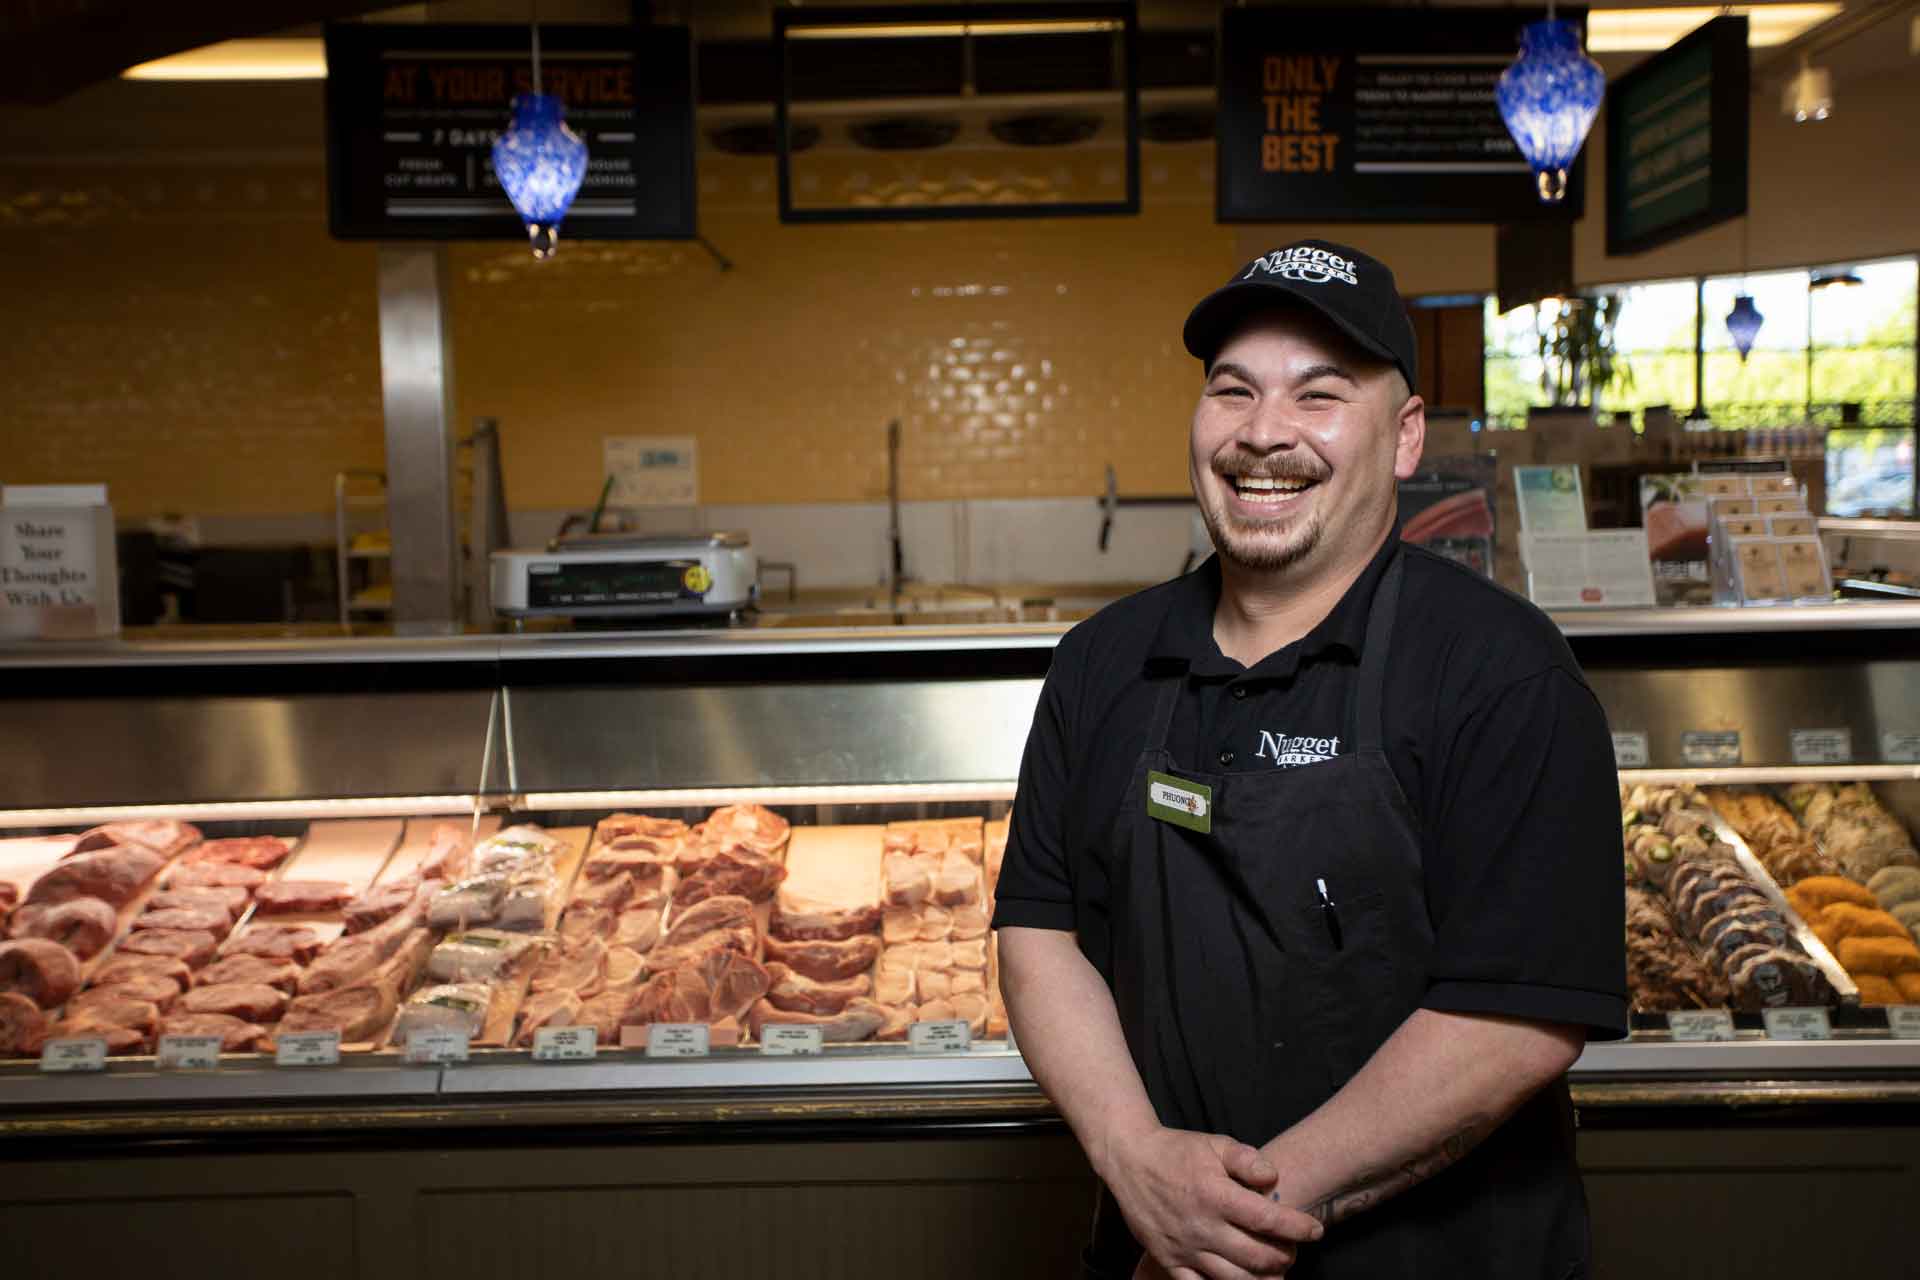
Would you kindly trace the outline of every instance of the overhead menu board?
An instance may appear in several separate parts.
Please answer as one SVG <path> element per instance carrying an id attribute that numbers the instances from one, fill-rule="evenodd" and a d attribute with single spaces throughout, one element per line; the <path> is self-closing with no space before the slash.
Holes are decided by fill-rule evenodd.
<path id="1" fill-rule="evenodd" d="M 1583 159 L 1574 164 L 1565 201 L 1542 205 L 1529 170 L 1500 117 L 1493 91 L 1500 75 L 1518 56 L 1520 27 L 1546 15 L 1527 8 L 1449 8 L 1226 8 L 1221 17 L 1216 214 L 1223 221 L 1319 220 L 1508 222 L 1533 218 L 1577 218 L 1583 210 Z M 1561 5 L 1557 16 L 1584 27 L 1586 9 Z"/>
<path id="2" fill-rule="evenodd" d="M 1747 16 L 1731 15 L 1714 18 L 1668 49 L 1652 57 L 1610 86 L 1607 105 L 1607 254 L 1637 253 L 1747 212 L 1750 66 Z"/>
<path id="3" fill-rule="evenodd" d="M 525 239 L 526 231 L 491 170 L 491 145 L 509 124 L 512 96 L 534 88 L 528 26 L 333 24 L 326 29 L 330 229 L 339 238 L 472 240 Z M 685 26 L 541 26 L 543 89 L 563 99 L 566 122 L 589 145 L 589 171 L 562 228 L 565 239 L 691 238 L 695 230 L 691 38 Z"/>

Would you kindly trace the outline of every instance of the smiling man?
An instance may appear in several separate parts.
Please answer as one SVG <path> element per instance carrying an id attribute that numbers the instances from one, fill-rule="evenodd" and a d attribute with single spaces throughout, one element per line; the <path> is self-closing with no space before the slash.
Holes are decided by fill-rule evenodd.
<path id="1" fill-rule="evenodd" d="M 1586 1275 L 1590 1243 L 1564 1075 L 1585 1040 L 1623 1035 L 1626 1013 L 1613 763 L 1605 718 L 1556 628 L 1529 603 L 1398 538 L 1395 492 L 1420 461 L 1425 426 L 1411 325 L 1387 267 L 1350 247 L 1308 240 L 1258 258 L 1192 310 L 1183 334 L 1206 379 L 1191 424 L 1191 484 L 1218 554 L 1191 574 L 1114 604 L 1061 641 L 1029 737 L 996 908 L 1003 985 L 1022 1050 L 1103 1179 L 1087 1275 L 1519 1278 L 1557 1280 Z"/>

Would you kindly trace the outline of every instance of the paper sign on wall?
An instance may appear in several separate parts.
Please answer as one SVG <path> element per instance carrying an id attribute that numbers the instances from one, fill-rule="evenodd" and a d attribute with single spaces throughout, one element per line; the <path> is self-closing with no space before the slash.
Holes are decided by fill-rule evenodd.
<path id="1" fill-rule="evenodd" d="M 7 486 L 0 490 L 0 636 L 59 638 L 112 634 L 120 629 L 113 518 L 105 485 L 65 485 L 61 486 Z"/>
<path id="2" fill-rule="evenodd" d="M 603 438 L 604 473 L 614 483 L 607 504 L 618 507 L 657 507 L 692 506 L 698 503 L 698 479 L 697 440 L 692 437 L 610 436 Z"/>

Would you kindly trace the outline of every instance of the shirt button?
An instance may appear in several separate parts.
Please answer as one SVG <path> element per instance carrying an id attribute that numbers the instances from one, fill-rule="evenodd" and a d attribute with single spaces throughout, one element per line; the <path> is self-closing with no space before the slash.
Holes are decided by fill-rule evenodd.
<path id="1" fill-rule="evenodd" d="M 1231 767 L 1235 759 L 1235 754 L 1230 750 L 1222 750 L 1218 756 L 1219 764 L 1223 767 Z"/>
<path id="2" fill-rule="evenodd" d="M 1234 685 L 1232 688 L 1232 697 L 1236 699 L 1244 699 L 1247 695 L 1246 687 L 1242 685 Z"/>

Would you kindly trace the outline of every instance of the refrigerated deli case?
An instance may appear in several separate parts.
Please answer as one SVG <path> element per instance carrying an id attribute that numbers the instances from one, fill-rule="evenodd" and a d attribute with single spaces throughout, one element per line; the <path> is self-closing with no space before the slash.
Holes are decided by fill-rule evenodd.
<path id="1" fill-rule="evenodd" d="M 227 963 L 236 938 L 311 935 L 295 962 L 326 954 L 359 904 L 409 897 L 451 846 L 518 867 L 541 853 L 535 921 L 490 931 L 499 899 L 437 921 L 430 952 L 388 962 L 402 1016 L 352 1033 L 336 1065 L 277 1065 L 269 1034 L 198 1068 L 157 1061 L 151 1036 L 97 1070 L 53 1071 L 30 1057 L 0 1065 L 0 1238 L 30 1272 L 143 1257 L 170 1269 L 279 1257 L 290 1274 L 520 1274 L 531 1268 L 616 1265 L 661 1275 L 1068 1274 L 1091 1207 L 1092 1178 L 997 1016 L 989 950 L 966 923 L 991 906 L 994 831 L 1003 829 L 1028 725 L 1060 627 L 1002 626 L 185 643 L 141 642 L 0 652 L 0 876 L 25 891 L 87 828 L 166 819 L 265 867 L 213 963 Z M 1590 1046 L 1571 1074 L 1602 1274 L 1777 1274 L 1790 1261 L 1901 1275 L 1903 1208 L 1920 1188 L 1920 1030 L 1884 998 L 1905 962 L 1864 881 L 1909 864 L 1887 829 L 1920 826 L 1920 606 L 1865 604 L 1794 609 L 1593 611 L 1558 616 L 1615 730 L 1629 896 L 1640 894 L 1634 1038 Z M 750 948 L 797 936 L 882 957 L 814 1005 L 839 970 L 799 972 L 786 1005 L 721 1003 L 717 976 L 633 1025 L 602 1024 L 591 1060 L 537 1059 L 525 1016 L 565 967 L 495 958 L 496 934 L 549 941 L 552 957 L 589 935 L 649 957 L 698 900 L 756 901 Z M 768 810 L 761 850 L 817 896 L 781 897 L 751 858 L 720 871 L 683 851 L 715 822 L 751 823 Z M 597 917 L 621 832 L 677 869 L 650 899 L 643 878 Z M 112 962 L 168 869 L 125 903 L 85 970 Z M 764 1053 L 765 1022 L 827 1024 L 818 1053 Z M 1711 845 L 1719 882 L 1679 884 L 1693 839 Z M 712 1019 L 704 1055 L 647 1027 Z M 302 998 L 298 973 L 253 1011 L 264 1023 Z M 873 1007 L 870 1024 L 789 1014 Z M 1761 977 L 1783 952 L 1802 985 Z M 903 888 L 917 866 L 952 892 Z M 595 990 L 610 983 L 606 945 L 593 956 Z M 182 840 L 167 868 L 207 864 Z M 1808 848 L 1776 842 L 1783 821 Z"/>

